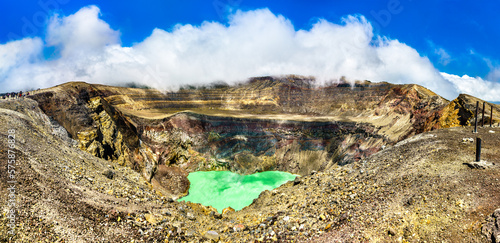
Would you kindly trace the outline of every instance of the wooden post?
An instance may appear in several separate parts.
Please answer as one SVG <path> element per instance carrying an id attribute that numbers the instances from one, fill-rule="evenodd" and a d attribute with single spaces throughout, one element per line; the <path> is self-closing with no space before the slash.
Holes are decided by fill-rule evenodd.
<path id="1" fill-rule="evenodd" d="M 482 117 L 482 123 L 481 127 L 484 127 L 484 122 L 485 116 L 484 118 L 485 108 L 485 102 L 483 102 Z"/>
<path id="2" fill-rule="evenodd" d="M 480 162 L 481 152 L 481 138 L 477 138 L 476 141 L 476 162 Z"/>
<path id="3" fill-rule="evenodd" d="M 477 101 L 476 105 L 475 120 L 475 126 L 474 133 L 477 133 L 478 117 L 478 113 L 479 101 Z"/>
<path id="4" fill-rule="evenodd" d="M 492 127 L 492 123 L 493 119 L 492 120 L 493 116 L 493 107 L 491 104 L 490 108 L 491 107 L 490 122 L 490 127 Z"/>

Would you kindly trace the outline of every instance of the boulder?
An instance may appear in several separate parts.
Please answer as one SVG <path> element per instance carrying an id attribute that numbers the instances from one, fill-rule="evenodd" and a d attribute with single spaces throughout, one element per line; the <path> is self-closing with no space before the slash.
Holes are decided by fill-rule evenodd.
<path id="1" fill-rule="evenodd" d="M 158 168 L 151 181 L 152 184 L 155 189 L 156 190 L 164 195 L 173 195 L 177 197 L 181 197 L 187 194 L 190 186 L 190 182 L 187 178 L 188 172 L 178 167 L 170 167 L 163 165 L 159 165 Z"/>
<path id="2" fill-rule="evenodd" d="M 500 208 L 495 210 L 493 214 L 489 217 L 488 216 L 487 222 L 483 225 L 482 229 L 482 233 L 489 241 L 490 239 L 492 243 L 500 243 Z"/>

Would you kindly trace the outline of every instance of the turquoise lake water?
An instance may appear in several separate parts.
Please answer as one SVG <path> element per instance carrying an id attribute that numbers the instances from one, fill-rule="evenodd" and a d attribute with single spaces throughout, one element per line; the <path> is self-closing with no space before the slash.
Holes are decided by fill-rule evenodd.
<path id="1" fill-rule="evenodd" d="M 188 201 L 214 207 L 221 213 L 224 208 L 231 207 L 236 210 L 241 210 L 242 208 L 251 204 L 255 198 L 257 198 L 262 191 L 274 189 L 287 182 L 295 179 L 296 175 L 284 172 L 276 171 L 270 171 L 258 173 L 250 175 L 241 175 L 226 171 L 210 171 L 208 172 L 194 172 L 189 174 L 187 179 L 191 182 L 188 196 L 179 199 L 179 201 Z"/>

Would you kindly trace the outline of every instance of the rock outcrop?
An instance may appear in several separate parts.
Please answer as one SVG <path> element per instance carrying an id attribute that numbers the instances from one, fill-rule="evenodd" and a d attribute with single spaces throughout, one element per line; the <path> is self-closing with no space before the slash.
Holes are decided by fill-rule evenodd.
<path id="1" fill-rule="evenodd" d="M 151 181 L 158 166 L 158 156 L 147 146 L 141 142 L 135 125 L 131 123 L 129 119 L 118 110 L 107 102 L 102 95 L 102 91 L 97 89 L 92 85 L 80 82 L 64 84 L 34 95 L 29 97 L 36 100 L 43 111 L 62 125 L 69 133 L 72 138 L 78 141 L 79 148 L 97 157 L 112 161 L 120 165 L 125 165 L 141 173 L 147 181 Z M 186 190 L 180 191 L 176 189 L 174 194 L 185 194 L 188 187 L 178 187 Z M 187 173 L 181 173 L 185 178 Z M 165 191 L 165 195 L 171 195 Z"/>
<path id="2" fill-rule="evenodd" d="M 482 232 L 489 240 L 490 238 L 492 243 L 500 243 L 500 208 L 495 210 L 493 214 L 489 217 L 487 223 L 483 225 Z"/>
<path id="3" fill-rule="evenodd" d="M 464 126 L 473 126 L 475 122 L 476 103 L 479 102 L 478 117 L 478 125 L 483 125 L 483 121 L 488 127 L 491 121 L 493 124 L 497 124 L 500 120 L 500 110 L 497 105 L 492 103 L 486 102 L 475 97 L 465 94 L 460 94 L 457 98 L 450 102 L 447 107 L 443 109 L 442 114 L 440 120 L 440 127 L 447 128 L 445 127 Z M 483 103 L 485 103 L 484 118 L 484 122 L 483 119 Z M 493 109 L 493 117 L 491 117 L 491 109 Z"/>

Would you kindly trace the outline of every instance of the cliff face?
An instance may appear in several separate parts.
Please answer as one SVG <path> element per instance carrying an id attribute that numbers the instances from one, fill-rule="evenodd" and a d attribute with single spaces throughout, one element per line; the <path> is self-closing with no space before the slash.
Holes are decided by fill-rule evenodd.
<path id="1" fill-rule="evenodd" d="M 157 166 L 157 157 L 152 152 L 149 147 L 141 143 L 135 126 L 118 110 L 112 106 L 101 96 L 102 94 L 92 85 L 84 83 L 70 83 L 61 85 L 31 96 L 32 99 L 36 100 L 43 111 L 54 119 L 66 129 L 72 138 L 78 141 L 78 147 L 83 150 L 97 157 L 112 161 L 120 165 L 125 165 L 141 173 L 147 181 L 152 179 Z"/>
<path id="2" fill-rule="evenodd" d="M 465 94 L 460 94 L 457 98 L 450 102 L 446 109 L 443 109 L 442 115 L 440 119 L 441 127 L 468 126 L 474 126 L 475 120 L 476 104 L 479 100 L 478 119 L 478 125 L 483 125 L 483 105 L 484 101 L 472 96 Z M 491 120 L 494 124 L 499 123 L 500 110 L 497 105 L 492 103 L 486 102 L 485 106 L 484 115 L 484 124 L 489 126 Z M 492 120 L 491 118 L 491 114 L 493 114 Z M 493 113 L 491 111 L 493 108 Z"/>
<path id="3" fill-rule="evenodd" d="M 166 195 L 181 196 L 189 189 L 188 172 L 203 170 L 229 170 L 241 173 L 253 173 L 257 171 L 278 170 L 305 175 L 314 170 L 319 171 L 327 169 L 336 164 L 345 164 L 361 160 L 380 150 L 383 146 L 390 145 L 410 136 L 438 128 L 470 124 L 470 102 L 476 102 L 467 96 L 461 96 L 451 102 L 418 85 L 394 85 L 387 83 L 358 82 L 354 85 L 339 83 L 316 88 L 313 80 L 294 76 L 280 78 L 266 77 L 252 79 L 248 82 L 234 86 L 218 85 L 207 87 L 192 87 L 173 92 L 162 93 L 156 90 L 124 88 L 82 83 L 69 83 L 45 90 L 32 96 L 43 111 L 61 124 L 79 144 L 80 148 L 98 157 L 128 166 L 139 172 L 160 192 Z"/>
<path id="4" fill-rule="evenodd" d="M 158 156 L 158 163 L 168 166 L 176 165 L 190 172 L 201 170 L 229 170 L 241 173 L 253 173 L 258 171 L 277 170 L 286 171 L 299 174 L 307 174 L 314 170 L 322 170 L 336 163 L 345 163 L 349 160 L 357 160 L 376 151 L 388 141 L 383 136 L 376 134 L 377 129 L 371 125 L 348 122 L 319 122 L 268 120 L 228 117 L 210 116 L 187 112 L 176 114 L 159 122 L 141 127 L 141 138 Z"/>

